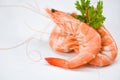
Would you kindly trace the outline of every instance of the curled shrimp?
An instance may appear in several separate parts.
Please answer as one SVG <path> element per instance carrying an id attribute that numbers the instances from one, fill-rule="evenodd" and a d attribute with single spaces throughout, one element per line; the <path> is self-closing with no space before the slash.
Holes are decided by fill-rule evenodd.
<path id="1" fill-rule="evenodd" d="M 67 68 L 75 68 L 83 65 L 88 63 L 89 62 L 93 59 L 95 58 L 95 57 L 98 53 L 101 47 L 101 38 L 98 32 L 91 27 L 84 23 L 74 18 L 70 15 L 68 15 L 68 14 L 61 11 L 55 10 L 53 9 L 49 10 L 51 9 L 46 9 L 47 12 L 55 23 L 56 23 L 57 27 L 54 28 L 56 28 L 56 32 L 55 29 L 52 33 L 53 36 L 50 37 L 50 45 L 54 50 L 58 50 L 60 45 L 61 46 L 63 47 L 59 50 L 61 51 L 61 50 L 65 50 L 65 48 L 70 47 L 69 49 L 74 51 L 78 54 L 74 57 L 67 60 L 64 59 L 51 57 L 45 58 L 48 63 L 55 66 Z M 68 38 L 68 42 L 67 46 L 64 46 L 64 42 L 62 41 L 66 40 L 67 41 L 65 38 L 67 36 Z M 76 47 L 78 50 L 76 52 Z"/>
<path id="2" fill-rule="evenodd" d="M 101 48 L 99 52 L 95 58 L 87 64 L 90 64 L 96 66 L 106 66 L 112 64 L 115 60 L 117 56 L 118 50 L 117 46 L 115 41 L 107 29 L 103 26 L 98 29 L 95 30 L 100 34 L 102 42 L 101 40 Z M 77 42 L 73 40 L 75 39 L 73 38 L 72 38 L 69 36 L 63 36 L 67 38 L 62 39 L 62 43 L 58 45 L 62 45 L 61 46 L 55 45 L 58 47 L 54 47 L 54 50 L 62 52 L 70 52 L 72 48 L 73 47 L 74 47 L 74 51 L 77 53 L 79 53 L 78 49 L 79 50 L 76 46 L 76 49 L 75 46 L 72 46 Z M 54 33 L 54 31 L 58 30 L 56 29 L 60 27 L 55 27 L 55 29 L 54 29 L 52 34 L 50 35 L 52 36 L 56 35 Z M 75 14 L 77 13 L 73 13 L 69 15 L 74 16 L 77 15 Z"/>

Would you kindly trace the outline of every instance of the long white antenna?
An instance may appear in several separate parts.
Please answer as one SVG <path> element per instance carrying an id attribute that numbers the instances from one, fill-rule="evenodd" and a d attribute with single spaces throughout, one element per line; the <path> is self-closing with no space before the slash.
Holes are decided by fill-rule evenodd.
<path id="1" fill-rule="evenodd" d="M 45 15 L 45 14 L 41 13 L 40 9 L 37 3 L 35 3 L 36 4 L 36 7 L 28 3 L 26 3 L 27 4 L 27 6 L 23 6 L 23 7 L 32 11 L 39 14 L 39 15 L 41 15 L 47 18 L 47 19 L 50 19 L 48 15 Z M 28 7 L 27 7 L 28 6 Z"/>

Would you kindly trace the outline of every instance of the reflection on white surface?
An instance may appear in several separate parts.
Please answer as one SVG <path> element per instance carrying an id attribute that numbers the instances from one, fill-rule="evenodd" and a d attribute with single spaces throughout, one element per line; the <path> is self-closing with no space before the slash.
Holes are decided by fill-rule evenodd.
<path id="1" fill-rule="evenodd" d="M 48 65 L 46 61 L 44 61 L 44 57 L 52 56 L 59 57 L 68 58 L 75 55 L 62 54 L 54 52 L 49 46 L 48 42 L 49 34 L 54 26 L 50 19 L 48 19 L 38 14 L 23 7 L 19 7 L 22 5 L 22 6 L 26 6 L 28 4 L 35 5 L 35 3 L 37 3 L 40 9 L 40 13 L 41 12 L 44 14 L 46 14 L 44 10 L 47 7 L 53 8 L 61 10 L 68 12 L 76 11 L 73 3 L 77 0 L 63 0 L 65 1 L 57 0 L 29 0 L 0 0 L 0 48 L 3 47 L 9 47 L 14 46 L 23 42 L 31 37 L 36 38 L 30 42 L 28 47 L 27 48 L 27 43 L 22 45 L 19 47 L 13 49 L 7 50 L 0 50 L 0 80 L 51 80 L 90 80 L 88 79 L 95 80 L 119 80 L 120 78 L 118 74 L 120 74 L 120 62 L 119 57 L 120 57 L 119 53 L 118 56 L 114 64 L 110 65 L 111 66 L 101 68 L 88 66 L 79 68 L 77 69 L 70 70 L 68 69 L 64 69 Z M 119 50 L 120 46 L 120 42 L 119 39 L 118 39 L 120 35 L 119 33 L 120 27 L 119 28 L 120 24 L 119 21 L 120 21 L 119 17 L 120 11 L 119 0 L 113 1 L 106 1 L 108 0 L 102 2 L 104 2 L 104 14 L 106 17 L 105 25 L 115 39 L 117 43 L 118 47 Z M 26 47 L 30 52 L 34 52 L 35 54 L 29 54 L 33 56 L 32 59 L 36 60 L 40 59 L 40 61 L 36 62 L 35 62 L 28 58 L 26 54 Z M 38 32 L 35 31 L 30 29 L 26 24 L 31 25 L 29 26 L 33 29 L 38 30 Z M 5 5 L 19 5 L 15 7 L 9 6 L 5 7 Z M 93 3 L 94 3 L 98 0 L 93 0 L 92 4 Z M 45 32 L 46 33 L 41 33 L 41 32 Z M 65 4 L 68 3 L 67 5 Z"/>

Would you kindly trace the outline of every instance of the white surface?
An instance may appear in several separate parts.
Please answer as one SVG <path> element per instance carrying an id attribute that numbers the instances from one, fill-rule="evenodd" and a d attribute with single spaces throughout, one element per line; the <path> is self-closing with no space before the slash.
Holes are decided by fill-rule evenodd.
<path id="1" fill-rule="evenodd" d="M 0 0 L 0 48 L 7 47 L 9 47 L 17 45 L 29 39 L 33 34 L 35 39 L 32 39 L 29 43 L 29 45 L 26 43 L 16 48 L 8 50 L 0 50 L 0 80 L 120 80 L 120 75 L 119 77 L 120 71 L 120 57 L 119 52 L 115 63 L 107 67 L 99 68 L 91 67 L 89 66 L 71 70 L 67 69 L 64 69 L 48 65 L 46 61 L 44 61 L 44 57 L 50 56 L 61 57 L 70 57 L 70 55 L 64 54 L 56 54 L 56 52 L 52 51 L 48 44 L 48 39 L 49 35 L 47 34 L 51 31 L 54 26 L 50 20 L 44 17 L 43 17 L 36 13 L 31 11 L 30 10 L 19 6 L 27 6 L 28 4 L 37 5 L 34 3 L 37 3 L 41 12 L 41 13 L 46 14 L 44 10 L 47 7 L 53 8 L 61 10 L 68 12 L 76 11 L 75 7 L 74 6 L 74 2 L 77 0 L 63 0 L 65 1 L 59 0 Z M 119 50 L 120 48 L 120 42 L 119 38 L 120 34 L 119 29 L 120 31 L 120 8 L 119 4 L 120 2 L 119 0 L 115 0 L 107 1 L 109 0 L 104 0 L 104 14 L 106 17 L 105 25 L 115 39 L 117 43 Z M 29 29 L 27 25 L 26 24 L 30 25 L 33 29 L 46 32 L 43 34 L 42 35 L 38 32 Z M 32 59 L 37 60 L 40 58 L 41 60 L 37 62 L 32 61 L 26 54 L 26 47 L 28 52 L 30 52 L 29 57 L 30 55 Z M 94 5 L 97 0 L 92 0 L 92 2 Z M 18 6 L 14 7 L 16 4 Z M 47 27 L 48 23 L 50 23 L 49 26 L 48 25 Z M 13 6 L 9 6 L 11 5 L 15 5 Z"/>

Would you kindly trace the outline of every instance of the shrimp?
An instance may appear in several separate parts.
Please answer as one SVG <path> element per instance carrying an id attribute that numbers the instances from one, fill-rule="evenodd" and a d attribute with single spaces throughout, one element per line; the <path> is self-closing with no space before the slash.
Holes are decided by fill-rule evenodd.
<path id="1" fill-rule="evenodd" d="M 102 41 L 101 45 L 102 44 L 101 50 L 99 51 L 99 55 L 98 53 L 95 59 L 94 59 L 90 62 L 88 63 L 94 66 L 106 66 L 112 64 L 115 60 L 117 56 L 118 50 L 117 46 L 115 41 L 108 31 L 103 25 L 101 28 L 95 30 L 100 34 Z M 71 13 L 70 15 L 74 17 L 74 16 L 78 14 L 74 13 Z M 68 51 L 69 49 L 68 50 L 69 47 L 64 48 Z M 77 47 L 75 51 L 78 51 L 78 49 Z M 64 47 L 66 45 L 64 42 Z M 66 51 L 62 51 L 60 52 L 64 52 Z"/>
<path id="2" fill-rule="evenodd" d="M 106 28 L 102 26 L 103 27 L 100 27 L 97 31 L 100 35 L 101 36 L 102 44 L 101 50 L 100 50 L 95 59 L 94 59 L 90 62 L 88 63 L 95 66 L 106 66 L 112 64 L 116 58 L 118 51 L 117 45 L 116 44 L 113 38 L 107 30 L 108 29 L 104 29 Z"/>
<path id="3" fill-rule="evenodd" d="M 112 64 L 115 60 L 117 56 L 118 50 L 117 46 L 115 41 L 108 31 L 103 25 L 101 28 L 95 30 L 100 34 L 102 40 L 101 44 L 102 46 L 100 52 L 99 50 L 99 55 L 98 53 L 95 59 L 94 59 L 90 62 L 88 63 L 94 66 L 106 66 Z M 71 13 L 70 15 L 74 17 L 74 16 L 78 14 L 74 13 Z M 69 49 L 68 50 L 69 47 L 64 48 L 68 51 Z M 78 51 L 78 47 L 77 49 L 74 51 Z M 66 45 L 64 42 L 64 47 Z M 64 52 L 66 51 L 62 51 L 60 52 Z M 53 33 L 52 35 L 54 35 Z"/>
<path id="4" fill-rule="evenodd" d="M 76 68 L 78 67 L 86 64 L 95 58 L 95 56 L 99 53 L 101 46 L 101 38 L 98 32 L 91 27 L 84 23 L 76 19 L 70 15 L 61 11 L 55 10 L 53 9 L 49 10 L 51 9 L 46 9 L 47 12 L 55 23 L 56 23 L 57 27 L 56 32 L 55 30 L 51 33 L 55 36 L 51 36 L 50 43 L 51 47 L 53 47 L 53 49 L 57 49 L 55 47 L 59 48 L 60 44 L 62 45 L 65 45 L 60 43 L 64 43 L 63 40 L 64 42 L 66 35 L 68 38 L 68 42 L 66 43 L 69 43 L 67 47 L 70 47 L 71 50 L 76 50 L 74 49 L 78 48 L 77 53 L 78 54 L 74 57 L 67 60 L 65 59 L 50 57 L 45 58 L 45 59 L 49 64 L 60 67 L 67 68 Z M 63 48 L 64 51 L 65 48 Z M 66 46 L 62 46 L 64 47 Z M 59 34 L 56 34 L 57 33 Z"/>

